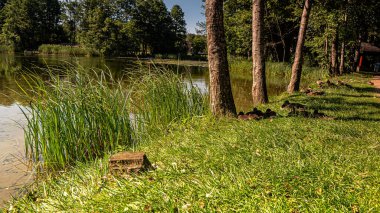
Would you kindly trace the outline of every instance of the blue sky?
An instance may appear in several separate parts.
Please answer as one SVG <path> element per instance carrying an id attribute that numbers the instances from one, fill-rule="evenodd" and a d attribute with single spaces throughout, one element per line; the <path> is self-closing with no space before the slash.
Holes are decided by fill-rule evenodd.
<path id="1" fill-rule="evenodd" d="M 205 19 L 203 14 L 202 13 L 202 7 L 201 9 L 202 4 L 202 0 L 164 0 L 169 12 L 173 5 L 178 4 L 183 10 L 185 14 L 185 18 L 187 25 L 187 31 L 191 33 L 195 33 L 196 23 L 199 21 L 204 21 Z"/>

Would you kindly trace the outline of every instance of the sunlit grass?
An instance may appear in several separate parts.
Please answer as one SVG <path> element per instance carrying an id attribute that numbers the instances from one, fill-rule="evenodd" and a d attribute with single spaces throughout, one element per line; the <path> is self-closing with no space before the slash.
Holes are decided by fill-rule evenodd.
<path id="1" fill-rule="evenodd" d="M 284 94 L 268 105 L 262 106 L 262 110 L 269 107 L 278 112 L 280 116 L 272 120 L 250 121 L 242 121 L 235 119 L 215 119 L 208 116 L 194 117 L 170 126 L 164 134 L 155 134 L 138 145 L 137 150 L 146 152 L 150 161 L 157 166 L 156 170 L 137 176 L 118 178 L 109 175 L 107 168 L 107 159 L 79 165 L 72 171 L 64 173 L 60 176 L 39 181 L 34 190 L 23 198 L 13 201 L 10 207 L 13 211 L 54 212 L 58 211 L 79 212 L 174 212 L 356 212 L 380 212 L 380 141 L 379 137 L 380 103 L 373 93 L 374 89 L 366 84 L 367 79 L 357 75 L 351 75 L 341 78 L 354 87 L 339 87 L 326 89 L 326 96 L 310 97 L 302 94 L 288 95 Z M 279 109 L 284 100 L 306 104 L 309 110 L 318 109 L 330 116 L 336 117 L 336 120 L 327 120 L 296 117 L 286 117 L 288 111 Z"/>

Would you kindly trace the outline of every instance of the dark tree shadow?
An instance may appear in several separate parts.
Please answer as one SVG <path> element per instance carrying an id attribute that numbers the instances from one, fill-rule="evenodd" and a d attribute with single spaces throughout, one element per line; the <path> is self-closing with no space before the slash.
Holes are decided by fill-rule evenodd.
<path id="1" fill-rule="evenodd" d="M 356 116 L 352 116 L 354 117 L 348 117 L 336 118 L 336 120 L 349 121 L 365 121 L 376 122 L 380 122 L 380 118 L 368 118 Z"/>
<path id="2" fill-rule="evenodd" d="M 332 116 L 336 116 L 336 120 L 351 121 L 373 121 L 377 122 L 380 121 L 380 102 L 363 101 L 359 98 L 370 98 L 375 96 L 367 95 L 357 95 L 329 93 L 336 97 L 324 96 L 319 96 L 313 97 L 303 96 L 298 94 L 290 96 L 290 99 L 295 98 L 302 98 L 306 102 L 309 107 L 309 110 L 328 111 L 331 113 L 327 113 Z M 354 89 L 361 93 L 376 92 L 380 89 L 374 88 L 356 88 Z M 361 109 L 367 107 L 372 108 L 379 109 L 377 112 L 377 110 L 364 113 Z M 355 101 L 348 101 L 345 97 L 353 97 Z M 338 112 L 340 113 L 333 113 Z M 358 113 L 351 113 L 356 112 Z"/>
<path id="3" fill-rule="evenodd" d="M 371 87 L 353 87 L 354 90 L 360 93 L 376 93 L 380 94 L 380 90 L 379 88 Z"/>

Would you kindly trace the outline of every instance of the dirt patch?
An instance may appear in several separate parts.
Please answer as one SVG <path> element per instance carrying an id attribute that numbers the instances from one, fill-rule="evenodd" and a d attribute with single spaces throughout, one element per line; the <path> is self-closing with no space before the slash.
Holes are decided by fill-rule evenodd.
<path id="1" fill-rule="evenodd" d="M 378 89 L 379 92 L 380 90 L 380 76 L 375 76 L 371 82 L 372 82 L 374 87 Z M 379 94 L 375 95 L 380 98 L 380 92 L 377 93 Z"/>
<path id="2" fill-rule="evenodd" d="M 373 82 L 375 87 L 378 88 L 380 88 L 380 76 L 375 76 L 372 81 Z"/>

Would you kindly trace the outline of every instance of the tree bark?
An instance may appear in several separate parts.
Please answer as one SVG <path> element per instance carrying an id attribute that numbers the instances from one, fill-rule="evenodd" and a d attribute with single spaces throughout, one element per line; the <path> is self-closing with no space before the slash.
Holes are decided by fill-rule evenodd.
<path id="1" fill-rule="evenodd" d="M 340 65 L 339 67 L 340 75 L 343 75 L 345 70 L 345 55 L 346 41 L 347 25 L 347 8 L 344 14 L 344 25 L 343 36 L 343 40 L 341 45 L 340 60 Z"/>
<path id="2" fill-rule="evenodd" d="M 206 0 L 206 16 L 207 34 L 208 54 L 210 78 L 210 95 L 211 109 L 214 116 L 236 116 L 236 110 L 233 98 L 231 86 L 227 56 L 227 49 L 225 36 L 223 10 L 223 0 Z"/>
<path id="3" fill-rule="evenodd" d="M 298 38 L 295 55 L 294 62 L 292 68 L 292 75 L 289 86 L 288 87 L 288 92 L 291 93 L 298 91 L 299 91 L 301 78 L 303 59 L 303 48 L 305 40 L 308 23 L 312 5 L 312 0 L 305 0 L 305 2 L 301 19 L 301 21 Z"/>
<path id="4" fill-rule="evenodd" d="M 253 83 L 252 90 L 253 102 L 255 106 L 260 104 L 267 103 L 268 99 L 266 83 L 265 64 L 265 55 L 264 51 L 265 45 L 263 40 L 264 36 L 263 34 L 264 22 L 264 6 L 265 0 L 253 0 L 253 9 L 252 32 L 252 42 L 253 74 Z"/>
<path id="5" fill-rule="evenodd" d="M 360 71 L 358 69 L 359 60 L 360 56 L 360 50 L 361 40 L 359 40 L 358 44 L 355 45 L 354 56 L 354 58 L 352 66 L 352 72 L 356 72 Z"/>
<path id="6" fill-rule="evenodd" d="M 345 66 L 344 67 L 345 61 L 345 41 L 342 41 L 340 56 L 340 65 L 339 67 L 340 75 L 343 75 L 344 74 Z"/>
<path id="7" fill-rule="evenodd" d="M 334 33 L 331 46 L 331 66 L 330 74 L 335 75 L 335 77 L 338 73 L 338 68 L 337 64 L 338 56 L 338 40 L 337 29 Z"/>

